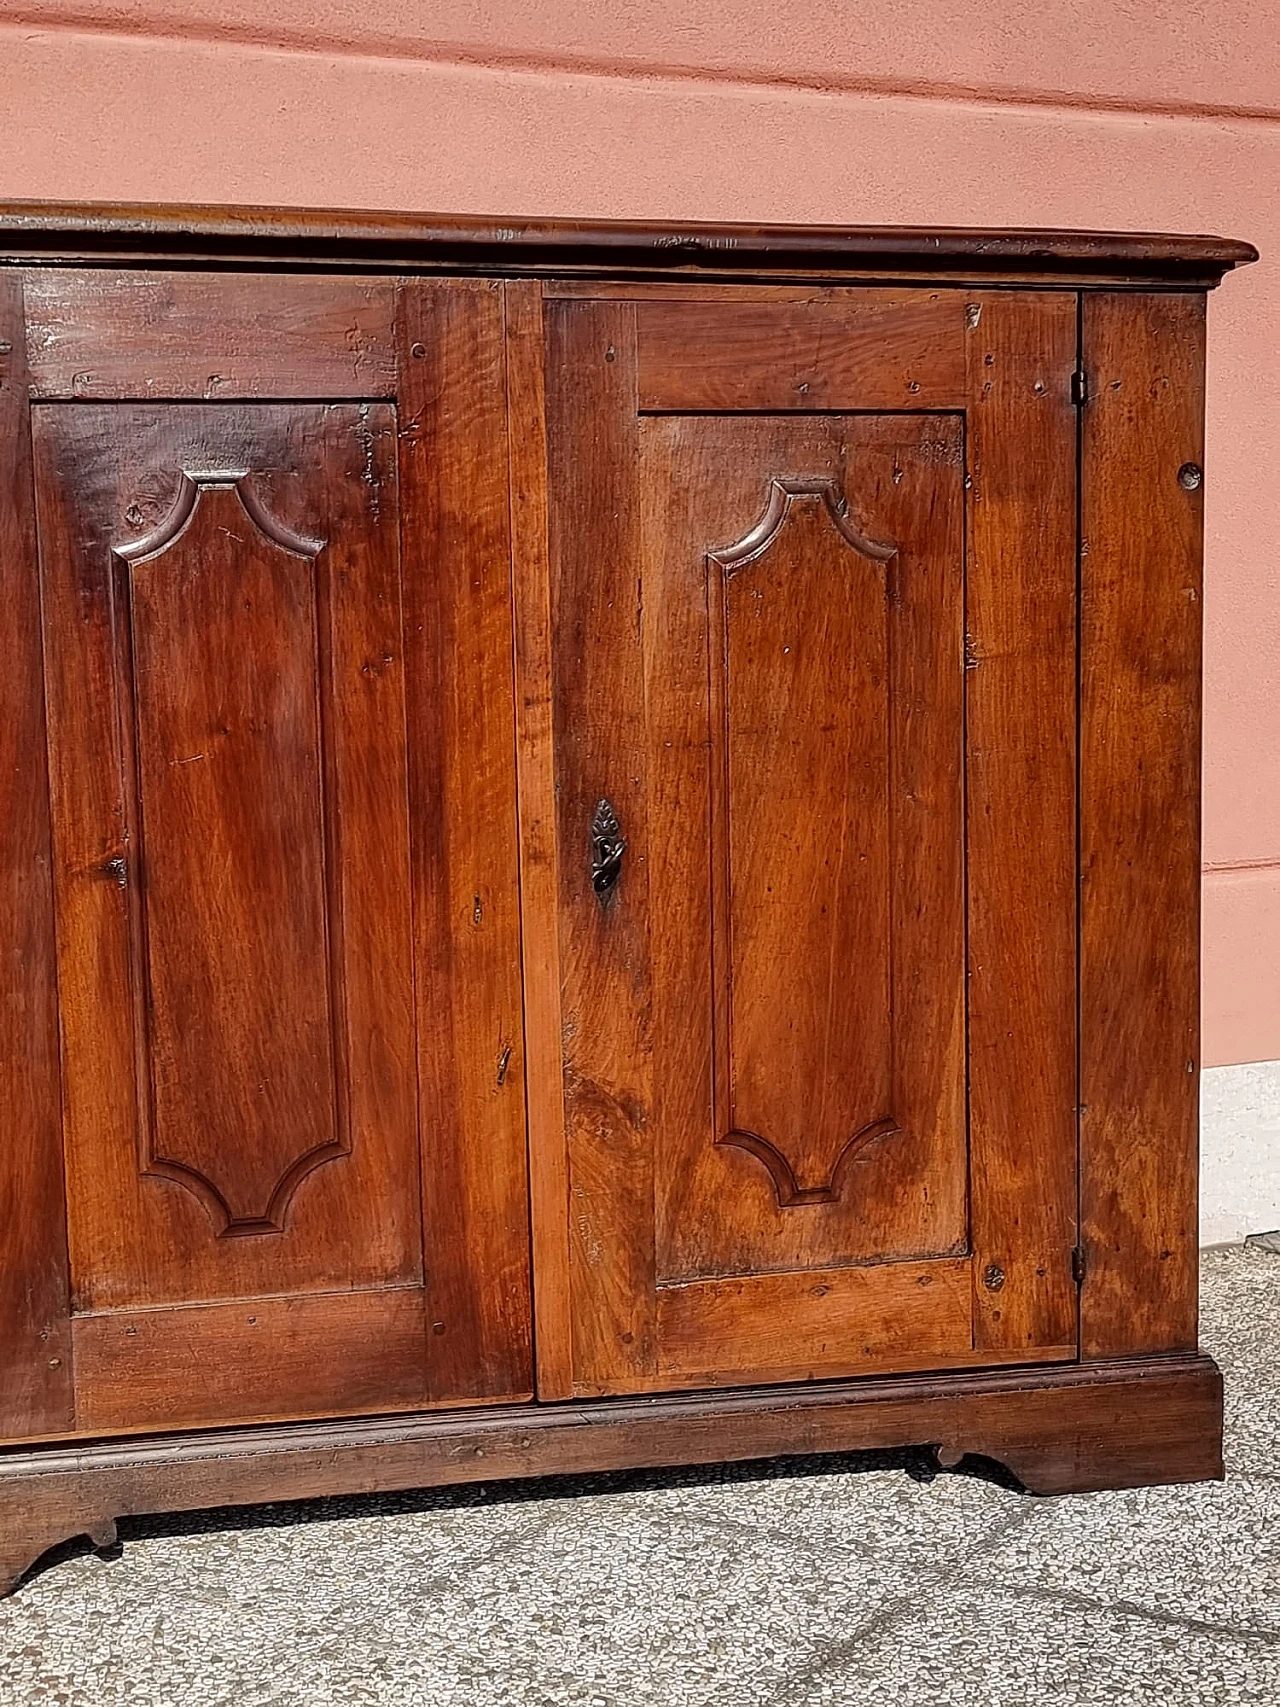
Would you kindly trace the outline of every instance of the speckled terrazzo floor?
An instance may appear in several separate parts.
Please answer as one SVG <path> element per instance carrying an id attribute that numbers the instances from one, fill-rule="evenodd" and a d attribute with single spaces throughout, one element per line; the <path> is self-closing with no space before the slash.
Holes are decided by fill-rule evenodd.
<path id="1" fill-rule="evenodd" d="M 75 1551 L 43 1566 L 0 1610 L 0 1703 L 65 1707 L 383 1707 L 701 1707 L 942 1707 L 1280 1704 L 1280 1256 L 1243 1248 L 1205 1256 L 1203 1341 L 1225 1367 L 1228 1396 L 1228 1479 L 1226 1484 L 1036 1501 L 962 1475 L 915 1480 L 898 1461 L 849 1459 L 352 1501 L 127 1523 L 120 1558 Z"/>

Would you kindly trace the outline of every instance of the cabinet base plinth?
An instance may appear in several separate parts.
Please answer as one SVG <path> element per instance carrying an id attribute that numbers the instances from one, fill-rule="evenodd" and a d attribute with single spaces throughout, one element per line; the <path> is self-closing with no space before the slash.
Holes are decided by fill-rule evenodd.
<path id="1" fill-rule="evenodd" d="M 518 1478 L 918 1446 L 934 1447 L 945 1466 L 973 1453 L 1002 1463 L 1031 1493 L 1054 1494 L 1222 1478 L 1222 1381 L 1212 1359 L 1190 1355 L 1115 1362 L 542 1405 L 281 1425 L 12 1448 L 0 1453 L 0 1593 L 7 1592 L 49 1547 L 83 1534 L 104 1545 L 120 1517 Z"/>

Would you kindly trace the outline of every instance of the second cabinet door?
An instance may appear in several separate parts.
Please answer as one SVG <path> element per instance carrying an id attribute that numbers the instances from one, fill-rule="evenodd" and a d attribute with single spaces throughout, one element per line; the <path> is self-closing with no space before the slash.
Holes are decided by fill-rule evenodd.
<path id="1" fill-rule="evenodd" d="M 541 1361 L 546 1391 L 630 1391 L 1075 1356 L 1073 931 L 1074 303 L 990 311 L 952 291 L 713 301 L 547 301 L 545 315 L 553 756 L 559 886 L 558 991 L 563 1069 L 548 1099 L 562 1120 L 563 1163 L 546 1114 L 542 1227 L 540 1283 L 560 1260 L 564 1313 L 542 1309 Z"/>

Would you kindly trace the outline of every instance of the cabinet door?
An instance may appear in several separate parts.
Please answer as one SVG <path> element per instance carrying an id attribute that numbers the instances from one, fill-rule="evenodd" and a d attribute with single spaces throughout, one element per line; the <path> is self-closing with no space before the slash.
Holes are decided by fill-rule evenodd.
<path id="1" fill-rule="evenodd" d="M 482 287 L 140 278 L 41 280 L 32 294 L 35 480 L 49 716 L 76 1428 L 160 1426 L 527 1396 L 531 1384 L 520 1043 L 500 301 Z M 71 400 L 53 363 L 68 338 L 79 341 Z M 63 337 L 40 343 L 38 317 L 56 315 Z M 218 399 L 188 397 L 207 367 Z"/>
<path id="2" fill-rule="evenodd" d="M 757 291 L 710 300 L 550 300 L 544 305 L 552 716 L 549 775 L 526 762 L 526 794 L 552 791 L 559 919 L 553 972 L 562 1036 L 533 1073 L 538 1214 L 541 1390 L 590 1394 L 1075 1356 L 1074 825 L 1075 299 L 835 290 L 794 301 Z"/>

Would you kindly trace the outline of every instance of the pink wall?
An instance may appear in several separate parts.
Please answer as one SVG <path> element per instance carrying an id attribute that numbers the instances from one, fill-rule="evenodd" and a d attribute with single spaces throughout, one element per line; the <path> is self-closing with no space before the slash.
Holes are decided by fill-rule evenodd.
<path id="1" fill-rule="evenodd" d="M 237 0 L 206 6 L 126 0 L 0 0 L 0 78 L 6 118 L 0 196 L 234 201 L 605 216 L 1091 226 L 1217 232 L 1257 242 L 1264 261 L 1228 282 L 1211 303 L 1207 517 L 1205 1062 L 1280 1058 L 1280 577 L 1271 566 L 1280 536 L 1280 262 L 1271 253 L 1280 202 L 1280 19 L 1271 0 L 1061 0 L 899 0 L 886 27 L 882 10 L 818 0 L 800 9 L 742 0 L 702 6 L 610 0 L 455 0 L 276 0 L 270 12 Z"/>

